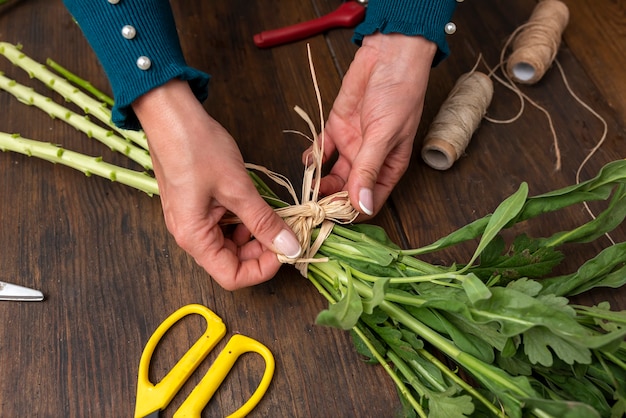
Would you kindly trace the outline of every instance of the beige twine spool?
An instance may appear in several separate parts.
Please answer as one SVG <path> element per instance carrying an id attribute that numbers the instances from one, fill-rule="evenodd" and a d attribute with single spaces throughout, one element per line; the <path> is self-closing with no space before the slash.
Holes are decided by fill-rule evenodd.
<path id="1" fill-rule="evenodd" d="M 482 72 L 472 71 L 461 76 L 449 94 L 431 125 L 425 138 L 421 153 L 423 159 L 430 167 L 440 170 L 448 170 L 465 151 L 473 134 L 476 130 L 485 114 L 493 96 L 493 84 L 490 78 Z"/>
<path id="2" fill-rule="evenodd" d="M 527 23 L 519 27 L 512 46 L 512 52 L 509 56 L 506 69 L 509 77 L 520 84 L 533 84 L 541 79 L 556 57 L 561 41 L 562 34 L 569 22 L 569 11 L 567 6 L 559 0 L 542 0 L 535 7 Z"/>

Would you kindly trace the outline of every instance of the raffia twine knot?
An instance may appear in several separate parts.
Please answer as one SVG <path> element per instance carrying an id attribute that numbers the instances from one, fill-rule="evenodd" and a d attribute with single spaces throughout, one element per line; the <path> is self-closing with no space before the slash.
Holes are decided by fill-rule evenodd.
<path id="1" fill-rule="evenodd" d="M 306 278 L 308 263 L 324 261 L 327 259 L 314 257 L 324 241 L 330 234 L 335 223 L 345 224 L 353 222 L 359 214 L 350 203 L 348 193 L 343 191 L 325 197 L 317 201 L 310 201 L 282 208 L 276 209 L 276 213 L 283 218 L 297 236 L 303 251 L 301 256 L 297 259 L 291 259 L 278 254 L 279 261 L 286 264 L 293 264 Z M 320 226 L 319 232 L 314 242 L 311 242 L 313 230 Z"/>

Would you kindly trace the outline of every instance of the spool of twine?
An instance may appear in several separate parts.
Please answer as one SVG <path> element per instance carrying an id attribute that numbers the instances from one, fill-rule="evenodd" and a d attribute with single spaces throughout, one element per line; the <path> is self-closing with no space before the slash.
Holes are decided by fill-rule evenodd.
<path id="1" fill-rule="evenodd" d="M 569 11 L 566 5 L 558 0 L 542 0 L 535 7 L 528 22 L 518 29 L 518 33 L 514 38 L 512 46 L 512 52 L 509 56 L 506 69 L 510 78 L 521 84 L 533 84 L 541 79 L 554 60 L 558 51 L 561 42 L 562 34 L 569 21 Z"/>
<path id="2" fill-rule="evenodd" d="M 465 151 L 473 134 L 476 130 L 485 114 L 493 96 L 493 84 L 490 78 L 485 74 L 477 71 L 473 71 L 462 75 L 455 84 L 431 125 L 425 138 L 421 153 L 423 159 L 430 167 L 440 170 L 448 170 Z"/>

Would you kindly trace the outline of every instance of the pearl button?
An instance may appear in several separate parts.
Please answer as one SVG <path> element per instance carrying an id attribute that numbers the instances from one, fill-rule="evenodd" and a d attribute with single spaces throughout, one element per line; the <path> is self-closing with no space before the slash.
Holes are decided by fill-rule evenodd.
<path id="1" fill-rule="evenodd" d="M 450 22 L 445 25 L 445 30 L 446 34 L 450 35 L 455 33 L 456 31 L 456 25 L 452 22 Z"/>
<path id="2" fill-rule="evenodd" d="M 140 56 L 137 60 L 137 62 L 136 63 L 138 68 L 142 70 L 148 70 L 151 66 L 151 61 L 148 57 L 144 56 Z"/>
<path id="3" fill-rule="evenodd" d="M 133 26 L 129 25 L 124 25 L 121 31 L 123 37 L 127 39 L 133 39 L 136 35 L 136 30 Z"/>
<path id="4" fill-rule="evenodd" d="M 465 0 L 455 0 L 459 3 L 461 3 Z"/>
<path id="5" fill-rule="evenodd" d="M 111 4 L 117 4 L 121 1 L 119 0 L 109 0 L 107 1 Z"/>

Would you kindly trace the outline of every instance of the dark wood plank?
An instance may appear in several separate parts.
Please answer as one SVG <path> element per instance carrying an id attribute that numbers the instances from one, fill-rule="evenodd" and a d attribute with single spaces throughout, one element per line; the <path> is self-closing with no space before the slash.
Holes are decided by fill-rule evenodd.
<path id="1" fill-rule="evenodd" d="M 600 92 L 608 106 L 614 109 L 616 118 L 622 121 L 626 120 L 626 104 L 624 100 L 624 92 L 626 92 L 626 55 L 619 51 L 624 51 L 626 35 L 626 3 L 620 0 L 606 1 L 600 3 L 589 0 L 564 0 L 570 11 L 570 21 L 567 29 L 564 34 L 565 41 Z"/>

